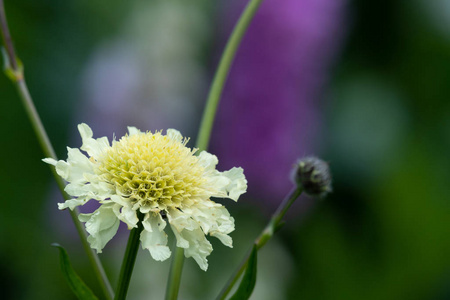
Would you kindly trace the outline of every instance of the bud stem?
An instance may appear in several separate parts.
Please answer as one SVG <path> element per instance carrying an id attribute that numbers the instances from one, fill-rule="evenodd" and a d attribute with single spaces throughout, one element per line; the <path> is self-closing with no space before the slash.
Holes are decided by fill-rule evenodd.
<path id="1" fill-rule="evenodd" d="M 286 196 L 272 217 L 268 224 L 259 236 L 254 243 L 259 251 L 260 247 L 261 248 L 270 240 L 280 224 L 282 219 L 290 207 L 294 202 L 302 193 L 302 187 L 296 187 Z M 216 300 L 221 300 L 225 299 L 228 294 L 236 283 L 244 271 L 246 269 L 253 245 L 252 246 L 245 256 L 240 265 L 232 275 L 216 298 Z"/>

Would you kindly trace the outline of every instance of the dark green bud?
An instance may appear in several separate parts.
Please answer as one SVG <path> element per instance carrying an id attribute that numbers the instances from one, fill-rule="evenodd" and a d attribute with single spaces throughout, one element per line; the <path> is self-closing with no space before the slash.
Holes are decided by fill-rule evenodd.
<path id="1" fill-rule="evenodd" d="M 328 164 L 319 158 L 312 156 L 301 158 L 296 164 L 295 175 L 294 175 L 296 183 L 301 186 L 306 193 L 312 196 L 316 196 L 323 197 L 327 194 L 332 191 L 332 180 L 331 175 Z"/>

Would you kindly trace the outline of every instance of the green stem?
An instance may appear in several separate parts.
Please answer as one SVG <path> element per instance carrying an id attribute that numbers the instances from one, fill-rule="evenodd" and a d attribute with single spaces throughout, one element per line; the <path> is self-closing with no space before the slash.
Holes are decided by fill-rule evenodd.
<path id="1" fill-rule="evenodd" d="M 179 247 L 175 247 L 175 251 L 170 271 L 169 276 L 168 284 L 166 290 L 166 295 L 165 300 L 176 300 L 178 296 L 179 289 L 181 278 L 181 274 L 183 266 L 184 260 L 184 249 Z"/>
<path id="2" fill-rule="evenodd" d="M 10 59 L 11 65 L 14 70 L 18 70 L 18 66 L 14 53 L 15 53 L 13 45 L 8 26 L 4 8 L 3 0 L 0 0 L 0 21 L 1 33 L 2 39 L 6 49 L 7 54 Z"/>
<path id="3" fill-rule="evenodd" d="M 137 255 L 140 242 L 140 235 L 143 229 L 142 218 L 143 215 L 140 215 L 139 218 L 138 227 L 131 230 L 128 241 L 125 253 L 120 272 L 118 284 L 115 295 L 114 300 L 122 300 L 126 299 L 126 297 L 132 273 Z"/>
<path id="4" fill-rule="evenodd" d="M 32 124 L 34 130 L 45 156 L 57 159 L 52 146 L 36 110 L 24 79 L 16 81 L 16 86 L 20 97 Z M 78 219 L 79 212 L 77 208 L 73 210 L 68 210 L 81 240 L 84 249 L 92 266 L 103 291 L 107 299 L 113 299 L 113 291 L 99 258 L 87 241 L 87 234 L 82 224 Z M 64 199 L 70 199 L 71 197 L 64 191 L 65 183 L 61 177 L 56 172 L 55 168 L 51 167 L 51 170 Z"/>
<path id="5" fill-rule="evenodd" d="M 255 243 L 257 246 L 258 250 L 264 246 L 277 230 L 284 216 L 290 207 L 301 194 L 303 189 L 299 186 L 297 186 L 285 197 L 283 201 L 279 206 L 277 210 L 274 214 L 266 227 L 260 235 L 256 240 Z"/>
<path id="6" fill-rule="evenodd" d="M 258 250 L 264 246 L 272 237 L 279 227 L 282 219 L 290 207 L 294 202 L 301 194 L 303 190 L 299 187 L 295 187 L 285 198 L 278 208 L 265 228 L 259 236 L 254 243 L 257 247 Z M 237 269 L 235 271 L 225 285 L 215 300 L 221 300 L 225 299 L 242 274 L 246 268 L 251 251 L 251 247 L 247 253 Z"/>
<path id="7" fill-rule="evenodd" d="M 7 59 L 7 71 L 9 71 L 9 77 L 15 85 L 21 100 L 43 152 L 46 157 L 50 157 L 57 160 L 57 157 L 36 109 L 33 102 L 24 78 L 23 70 L 17 60 L 8 27 L 3 2 L 3 0 L 0 0 L 0 28 L 2 39 L 6 49 Z M 86 252 L 106 298 L 108 300 L 113 298 L 113 291 L 100 261 L 97 255 L 90 246 L 87 241 L 87 235 L 85 230 L 78 218 L 79 211 L 75 208 L 70 214 L 82 242 L 83 247 Z M 71 197 L 64 191 L 65 183 L 61 177 L 56 172 L 55 168 L 51 167 L 53 175 L 62 194 L 65 200 Z"/>
<path id="8" fill-rule="evenodd" d="M 262 0 L 250 0 L 234 28 L 223 53 L 216 72 L 210 89 L 197 138 L 196 146 L 200 151 L 207 150 L 216 113 L 222 91 L 237 50 L 244 35 L 248 27 Z M 166 293 L 166 299 L 177 299 L 184 260 L 184 249 L 176 247 L 170 271 Z"/>
<path id="9" fill-rule="evenodd" d="M 206 105 L 197 139 L 197 147 L 200 151 L 205 150 L 208 148 L 211 133 L 217 109 L 223 89 L 225 83 L 229 73 L 230 68 L 234 59 L 236 52 L 245 33 L 258 8 L 262 2 L 262 0 L 250 0 L 233 30 L 223 53 L 213 80 L 208 96 Z"/>

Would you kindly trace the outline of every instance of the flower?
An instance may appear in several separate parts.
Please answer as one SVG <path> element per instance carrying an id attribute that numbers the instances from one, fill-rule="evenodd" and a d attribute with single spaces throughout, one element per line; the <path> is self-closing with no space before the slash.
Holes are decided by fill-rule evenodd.
<path id="1" fill-rule="evenodd" d="M 120 221 L 126 223 L 129 229 L 137 227 L 138 222 L 142 222 L 143 228 L 140 237 L 143 249 L 148 249 L 154 260 L 163 261 L 170 257 L 171 252 L 167 245 L 167 235 L 164 230 L 168 222 L 177 240 L 177 246 L 185 249 L 185 256 L 194 258 L 202 270 L 207 270 L 207 256 L 212 252 L 212 246 L 205 236 L 208 234 L 217 238 L 226 246 L 232 247 L 232 239 L 228 234 L 234 230 L 234 220 L 225 207 L 212 201 L 210 197 L 230 198 L 236 202 L 240 195 L 246 192 L 247 184 L 242 168 L 233 168 L 228 171 L 220 172 L 215 169 L 218 160 L 216 156 L 204 151 L 195 157 L 196 150 L 185 147 L 188 141 L 176 130 L 168 128 L 166 136 L 159 132 L 142 132 L 134 127 L 128 127 L 129 134 L 122 137 L 119 141 L 113 140 L 111 145 L 106 137 L 94 139 L 92 129 L 84 123 L 77 126 L 83 143 L 80 149 L 68 148 L 68 161 L 47 158 L 42 161 L 55 166 L 57 174 L 68 182 L 65 191 L 74 198 L 58 204 L 59 209 L 73 209 L 94 199 L 102 205 L 92 213 L 79 215 L 79 220 L 85 223 L 90 245 L 100 253 L 107 243 L 116 234 Z M 79 150 L 87 152 L 87 157 Z"/>

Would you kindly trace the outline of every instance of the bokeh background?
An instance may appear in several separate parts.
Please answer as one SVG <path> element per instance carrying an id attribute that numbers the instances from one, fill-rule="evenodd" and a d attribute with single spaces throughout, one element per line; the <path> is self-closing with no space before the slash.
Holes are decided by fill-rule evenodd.
<path id="1" fill-rule="evenodd" d="M 330 163 L 334 178 L 334 192 L 322 201 L 302 196 L 288 213 L 286 226 L 259 254 L 258 282 L 252 299 L 450 299 L 450 51 L 450 1 L 444 0 L 266 0 L 262 5 L 244 40 L 227 83 L 212 137 L 211 152 L 219 156 L 221 170 L 243 165 L 249 182 L 248 192 L 238 203 L 224 202 L 236 220 L 233 249 L 229 249 L 214 240 L 208 273 L 202 272 L 190 258 L 186 261 L 179 299 L 213 299 L 291 186 L 290 170 L 297 157 L 312 154 L 319 155 Z M 82 144 L 75 125 L 84 121 L 92 127 L 96 136 L 122 136 L 130 124 L 146 131 L 175 127 L 194 142 L 209 84 L 227 38 L 245 3 L 241 0 L 156 0 L 110 1 L 5 0 L 7 15 L 17 51 L 25 66 L 27 81 L 38 110 L 59 158 L 66 159 L 66 146 L 78 147 Z M 101 295 L 67 212 L 58 212 L 56 203 L 62 201 L 24 111 L 13 86 L 5 76 L 0 76 L 1 196 L 0 223 L 0 287 L 2 299 L 74 299 L 60 272 L 58 253 L 50 244 L 57 241 L 66 248 L 76 269 L 97 294 Z M 140 251 L 131 284 L 130 299 L 162 299 L 170 262 L 154 263 L 147 252 Z M 114 286 L 127 238 L 126 228 L 122 228 L 100 256 Z"/>

